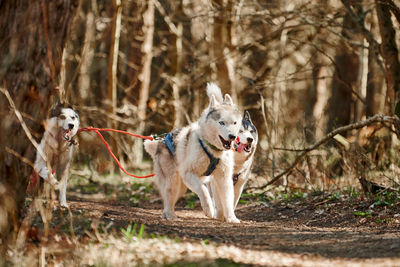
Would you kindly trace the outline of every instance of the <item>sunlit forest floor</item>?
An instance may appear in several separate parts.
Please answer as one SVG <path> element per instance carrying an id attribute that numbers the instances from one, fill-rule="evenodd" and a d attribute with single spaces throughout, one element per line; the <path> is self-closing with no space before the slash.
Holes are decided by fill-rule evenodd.
<path id="1" fill-rule="evenodd" d="M 176 221 L 168 221 L 161 219 L 162 203 L 150 180 L 132 180 L 118 175 L 87 178 L 76 170 L 72 175 L 67 196 L 72 214 L 73 233 L 70 226 L 71 217 L 66 209 L 55 208 L 47 242 L 43 238 L 43 226 L 41 217 L 37 215 L 28 234 L 27 246 L 23 255 L 10 251 L 8 260 L 17 264 L 37 266 L 44 263 L 52 265 L 117 266 L 149 265 L 154 266 L 296 266 L 374 266 L 378 265 L 393 266 L 400 266 L 400 195 L 396 192 L 386 192 L 374 195 L 365 195 L 357 185 L 332 192 L 315 190 L 307 192 L 282 190 L 279 186 L 269 190 L 267 194 L 251 193 L 244 193 L 236 212 L 242 224 L 229 224 L 206 218 L 202 212 L 198 198 L 192 193 L 188 193 L 177 203 L 177 213 L 180 219 Z M 27 207 L 31 200 L 27 200 Z"/>

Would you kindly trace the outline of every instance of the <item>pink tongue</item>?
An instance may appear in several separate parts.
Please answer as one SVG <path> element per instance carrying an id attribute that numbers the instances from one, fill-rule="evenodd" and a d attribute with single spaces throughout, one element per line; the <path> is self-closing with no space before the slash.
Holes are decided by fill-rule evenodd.
<path id="1" fill-rule="evenodd" d="M 236 148 L 237 152 L 239 152 L 239 153 L 243 151 L 246 146 L 247 145 L 240 143 L 242 144 L 238 144 L 240 145 Z"/>

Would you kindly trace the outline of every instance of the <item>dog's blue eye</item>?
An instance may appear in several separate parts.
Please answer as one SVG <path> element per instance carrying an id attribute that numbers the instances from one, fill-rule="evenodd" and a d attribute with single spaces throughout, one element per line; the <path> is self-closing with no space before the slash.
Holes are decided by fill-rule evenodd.
<path id="1" fill-rule="evenodd" d="M 220 121 L 219 124 L 223 126 L 224 125 L 226 124 L 222 121 Z"/>

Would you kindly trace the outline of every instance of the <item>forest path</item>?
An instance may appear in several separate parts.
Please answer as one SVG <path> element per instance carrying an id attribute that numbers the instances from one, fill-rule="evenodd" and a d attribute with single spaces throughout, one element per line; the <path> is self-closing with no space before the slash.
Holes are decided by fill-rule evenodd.
<path id="1" fill-rule="evenodd" d="M 392 266 L 400 266 L 400 225 L 396 218 L 391 224 L 378 224 L 368 218 L 356 217 L 338 204 L 326 212 L 322 209 L 315 208 L 315 204 L 307 203 L 303 205 L 277 204 L 255 204 L 239 206 L 236 213 L 242 223 L 238 224 L 223 223 L 205 217 L 200 209 L 177 209 L 178 220 L 172 221 L 161 219 L 162 208 L 160 204 L 146 204 L 136 207 L 106 202 L 76 199 L 68 201 L 72 210 L 83 213 L 87 217 L 106 222 L 113 221 L 115 227 L 126 227 L 129 223 L 134 222 L 145 225 L 147 233 L 163 236 L 176 237 L 184 241 L 210 241 L 219 244 L 232 245 L 255 256 L 250 263 L 255 264 L 282 265 L 271 260 L 275 257 L 280 258 L 284 257 L 289 261 L 283 264 L 305 266 L 313 263 L 318 265 L 323 263 L 357 266 L 379 265 Z"/>

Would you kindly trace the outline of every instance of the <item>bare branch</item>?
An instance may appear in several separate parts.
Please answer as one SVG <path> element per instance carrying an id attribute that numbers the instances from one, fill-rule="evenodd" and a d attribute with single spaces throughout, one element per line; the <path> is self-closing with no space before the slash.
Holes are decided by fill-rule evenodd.
<path id="1" fill-rule="evenodd" d="M 260 188 L 263 189 L 272 184 L 291 171 L 302 158 L 309 152 L 317 148 L 328 141 L 336 135 L 340 133 L 355 129 L 359 129 L 365 126 L 375 123 L 383 123 L 387 122 L 395 125 L 396 129 L 400 123 L 400 121 L 397 117 L 380 115 L 379 114 L 362 121 L 361 121 L 338 128 L 334 130 L 329 133 L 316 143 L 301 150 L 302 151 L 296 158 L 290 166 L 277 175 L 272 179 L 265 185 Z"/>
<path id="2" fill-rule="evenodd" d="M 9 103 L 11 108 L 13 109 L 15 114 L 21 125 L 26 135 L 29 140 L 33 145 L 39 153 L 42 158 L 47 162 L 48 162 L 47 158 L 43 151 L 39 145 L 33 137 L 30 131 L 27 126 L 22 117 L 22 115 L 17 109 L 15 104 L 6 88 L 4 88 L 0 87 L 0 91 L 5 95 Z"/>

